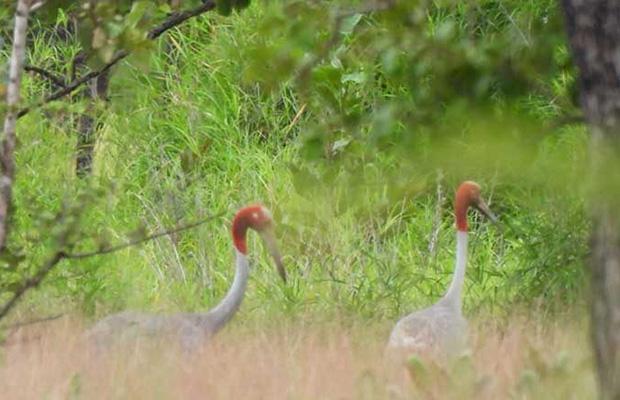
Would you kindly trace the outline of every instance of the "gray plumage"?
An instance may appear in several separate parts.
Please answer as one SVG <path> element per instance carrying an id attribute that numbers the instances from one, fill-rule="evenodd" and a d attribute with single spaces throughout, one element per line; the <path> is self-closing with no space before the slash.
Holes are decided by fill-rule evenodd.
<path id="1" fill-rule="evenodd" d="M 160 315 L 129 311 L 123 312 L 106 317 L 93 326 L 86 334 L 87 340 L 95 345 L 98 350 L 104 350 L 119 344 L 136 344 L 144 341 L 161 340 L 169 344 L 177 345 L 186 352 L 194 351 L 204 346 L 210 337 L 217 333 L 234 315 L 241 305 L 245 291 L 249 274 L 248 261 L 245 255 L 236 250 L 237 265 L 234 281 L 223 300 L 217 306 L 207 313 L 184 313 Z"/>
<path id="2" fill-rule="evenodd" d="M 409 314 L 397 322 L 391 333 L 388 344 L 388 348 L 396 348 L 413 352 L 422 352 L 435 349 L 440 349 L 450 354 L 457 353 L 465 347 L 466 343 L 467 321 L 459 310 L 455 310 L 451 305 L 445 303 L 443 297 L 439 302 L 425 309 Z"/>
<path id="3" fill-rule="evenodd" d="M 455 212 L 457 236 L 456 262 L 452 282 L 447 292 L 437 303 L 430 307 L 410 314 L 398 321 L 391 333 L 388 343 L 388 348 L 417 352 L 431 350 L 440 350 L 449 356 L 457 355 L 466 347 L 467 322 L 462 313 L 462 290 L 464 282 L 467 259 L 468 232 L 467 211 L 471 205 L 487 216 L 501 231 L 497 218 L 491 211 L 480 195 L 480 187 L 476 182 L 466 181 L 459 186 L 455 199 Z"/>
<path id="4" fill-rule="evenodd" d="M 456 264 L 453 279 L 449 289 L 445 296 L 432 306 L 412 313 L 399 320 L 391 332 L 388 343 L 388 348 L 404 350 L 408 352 L 420 352 L 439 349 L 449 354 L 459 353 L 466 345 L 467 322 L 462 313 L 462 306 L 461 293 L 465 275 L 467 244 L 467 232 L 457 232 L 457 249 Z"/>

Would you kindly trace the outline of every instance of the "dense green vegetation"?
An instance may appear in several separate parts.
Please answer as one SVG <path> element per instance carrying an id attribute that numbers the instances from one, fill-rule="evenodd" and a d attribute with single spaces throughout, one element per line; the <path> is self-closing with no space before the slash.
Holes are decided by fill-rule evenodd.
<path id="1" fill-rule="evenodd" d="M 75 178 L 76 137 L 72 120 L 84 107 L 80 101 L 52 104 L 19 120 L 18 176 L 11 247 L 27 256 L 23 263 L 2 265 L 3 289 L 6 294 L 54 248 L 55 213 L 64 207 L 85 208 L 76 234 L 80 251 L 125 240 L 130 232 L 155 231 L 222 210 L 227 215 L 199 228 L 109 255 L 78 261 L 63 261 L 39 290 L 30 292 L 18 315 L 78 310 L 89 316 L 130 308 L 161 311 L 208 309 L 225 294 L 233 275 L 229 222 L 237 207 L 259 201 L 273 210 L 291 284 L 282 287 L 257 242 L 250 249 L 259 266 L 253 271 L 240 321 L 278 316 L 393 319 L 398 315 L 438 299 L 450 281 L 454 255 L 453 190 L 462 178 L 481 182 L 484 195 L 507 228 L 503 235 L 483 220 L 472 215 L 472 239 L 464 302 L 467 313 L 512 311 L 520 305 L 537 305 L 544 311 L 565 311 L 582 302 L 589 227 L 584 208 L 587 133 L 579 126 L 560 124 L 563 117 L 575 115 L 574 78 L 555 1 L 528 1 L 424 2 L 336 18 L 336 4 L 297 2 L 254 2 L 250 8 L 227 17 L 211 14 L 189 21 L 163 38 L 151 52 L 130 57 L 112 72 L 109 100 L 98 107 L 103 128 L 96 142 L 94 172 L 86 181 Z M 78 39 L 66 44 L 44 35 L 32 37 L 27 62 L 65 74 L 80 45 Z M 24 82 L 25 103 L 49 93 L 50 83 L 31 73 Z M 434 225 L 440 222 L 435 259 L 428 248 Z M 436 213 L 438 169 L 445 198 Z M 8 45 L 3 45 L 0 62 L 8 59 Z M 36 28 L 41 31 L 54 29 L 42 21 Z"/>

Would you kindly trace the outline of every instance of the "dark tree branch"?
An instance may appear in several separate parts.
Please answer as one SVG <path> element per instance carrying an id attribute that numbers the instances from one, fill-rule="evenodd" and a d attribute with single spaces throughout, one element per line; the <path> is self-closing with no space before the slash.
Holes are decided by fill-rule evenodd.
<path id="1" fill-rule="evenodd" d="M 87 82 L 105 72 L 109 70 L 120 61 L 127 57 L 130 53 L 125 50 L 119 50 L 112 58 L 109 62 L 100 69 L 89 73 L 75 80 L 68 84 L 63 88 L 47 96 L 42 100 L 22 109 L 18 113 L 18 118 L 21 118 L 32 110 L 40 107 L 46 104 L 64 97 L 70 94 Z M 192 10 L 172 14 L 168 19 L 148 32 L 147 37 L 152 40 L 156 39 L 168 30 L 177 26 L 189 19 L 198 16 L 215 8 L 215 1 L 208 0 Z"/>
<path id="2" fill-rule="evenodd" d="M 25 65 L 23 70 L 36 73 L 48 79 L 55 85 L 61 88 L 65 88 L 65 83 L 62 78 L 42 68 L 37 67 L 29 65 Z"/>
<path id="3" fill-rule="evenodd" d="M 68 253 L 64 251 L 58 251 L 38 269 L 36 274 L 24 282 L 13 294 L 0 310 L 0 320 L 2 320 L 18 302 L 20 299 L 28 290 L 39 286 L 49 273 L 58 263 L 64 259 L 83 259 L 99 255 L 108 254 L 164 236 L 191 229 L 206 223 L 222 216 L 225 212 L 220 213 L 209 216 L 194 222 L 171 229 L 153 234 L 121 244 L 89 252 L 79 253 Z"/>
<path id="4" fill-rule="evenodd" d="M 41 282 L 49 273 L 53 268 L 57 264 L 63 259 L 63 253 L 59 251 L 54 254 L 37 272 L 34 276 L 25 281 L 23 285 L 14 292 L 12 297 L 7 301 L 0 311 L 0 319 L 1 321 L 17 303 L 22 296 L 30 289 L 38 286 Z"/>
<path id="5" fill-rule="evenodd" d="M 62 89 L 50 94 L 41 101 L 37 102 L 30 106 L 24 108 L 18 112 L 18 119 L 29 113 L 33 109 L 38 108 L 48 103 L 64 97 L 73 92 L 85 83 L 107 71 L 117 63 L 126 57 L 129 53 L 125 50 L 121 50 L 115 54 L 113 58 L 103 67 L 99 70 L 93 71 L 70 83 Z"/>
<path id="6" fill-rule="evenodd" d="M 150 30 L 147 37 L 152 40 L 156 39 L 168 30 L 179 25 L 189 19 L 198 16 L 215 8 L 215 1 L 209 0 L 203 3 L 199 6 L 194 9 L 172 14 L 168 19 L 158 26 Z"/>

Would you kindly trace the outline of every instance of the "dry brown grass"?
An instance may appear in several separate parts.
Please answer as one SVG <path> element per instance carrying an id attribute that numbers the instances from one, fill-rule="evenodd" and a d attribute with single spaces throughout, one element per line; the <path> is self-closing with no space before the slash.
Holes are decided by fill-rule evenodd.
<path id="1" fill-rule="evenodd" d="M 593 398 L 594 385 L 586 333 L 582 323 L 557 323 L 540 326 L 519 317 L 501 325 L 486 320 L 476 322 L 472 328 L 472 353 L 449 365 L 416 359 L 405 362 L 385 357 L 384 349 L 387 327 L 353 327 L 329 326 L 297 328 L 286 326 L 266 331 L 234 325 L 221 334 L 208 346 L 190 357 L 163 346 L 156 348 L 131 348 L 101 357 L 91 354 L 80 338 L 82 327 L 78 320 L 65 319 L 18 331 L 9 336 L 0 366 L 0 399 L 303 399 L 392 399 L 431 398 L 532 399 L 536 398 L 581 399 Z"/>

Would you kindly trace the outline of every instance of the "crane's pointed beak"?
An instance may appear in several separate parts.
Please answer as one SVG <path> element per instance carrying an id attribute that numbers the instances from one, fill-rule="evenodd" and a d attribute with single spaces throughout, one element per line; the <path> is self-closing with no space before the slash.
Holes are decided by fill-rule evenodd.
<path id="1" fill-rule="evenodd" d="M 277 270 L 284 283 L 287 283 L 286 271 L 283 264 L 276 242 L 274 233 L 272 228 L 267 228 L 260 232 L 262 238 L 265 244 L 274 260 Z"/>
<path id="2" fill-rule="evenodd" d="M 474 205 L 474 207 L 484 214 L 497 228 L 502 234 L 504 232 L 503 228 L 499 223 L 497 216 L 492 212 L 484 200 L 480 197 L 479 197 L 477 202 Z"/>

